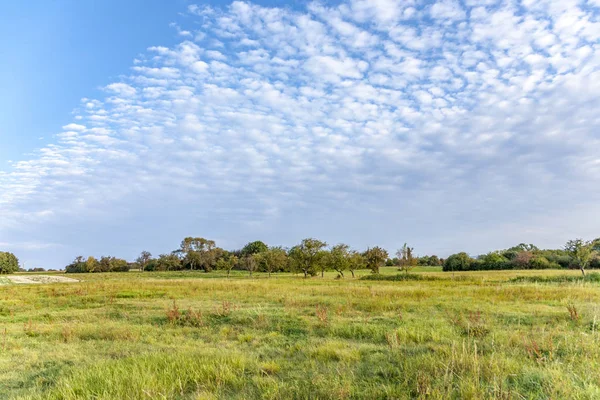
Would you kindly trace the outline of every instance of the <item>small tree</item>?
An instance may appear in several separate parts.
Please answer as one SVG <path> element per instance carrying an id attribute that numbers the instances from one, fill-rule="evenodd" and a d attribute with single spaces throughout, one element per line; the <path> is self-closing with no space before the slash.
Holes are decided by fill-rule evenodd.
<path id="1" fill-rule="evenodd" d="M 253 276 L 253 272 L 256 271 L 258 265 L 260 260 L 260 256 L 257 254 L 251 255 L 253 254 L 248 254 L 250 255 L 247 255 L 242 258 L 242 262 L 245 269 L 249 272 L 249 276 L 251 277 Z"/>
<path id="2" fill-rule="evenodd" d="M 365 260 L 363 256 L 360 252 L 356 251 L 350 251 L 348 259 L 349 260 L 348 269 L 351 273 L 353 278 L 355 277 L 355 272 L 356 270 L 364 268 L 365 264 Z"/>
<path id="3" fill-rule="evenodd" d="M 152 254 L 150 252 L 146 251 L 142 251 L 138 257 L 137 257 L 136 262 L 140 267 L 140 271 L 144 271 L 152 258 Z"/>
<path id="4" fill-rule="evenodd" d="M 155 270 L 162 271 L 175 271 L 181 269 L 181 260 L 176 254 L 170 253 L 172 254 L 161 254 L 158 259 L 153 262 Z"/>
<path id="5" fill-rule="evenodd" d="M 388 253 L 386 250 L 376 246 L 377 247 L 370 248 L 364 253 L 364 257 L 366 262 L 367 267 L 375 274 L 379 274 L 380 268 L 384 266 L 386 261 L 388 258 Z"/>
<path id="6" fill-rule="evenodd" d="M 334 270 L 339 273 L 342 278 L 344 277 L 344 271 L 349 269 L 351 262 L 350 257 L 349 246 L 345 244 L 339 244 L 332 247 L 326 258 L 326 263 L 330 269 Z"/>
<path id="7" fill-rule="evenodd" d="M 413 256 L 413 252 L 414 248 L 409 247 L 405 242 L 403 246 L 399 251 L 395 252 L 399 260 L 399 270 L 404 271 L 408 274 L 418 263 L 418 259 Z"/>
<path id="8" fill-rule="evenodd" d="M 268 276 L 271 277 L 271 274 L 274 272 L 280 271 L 284 269 L 288 261 L 286 250 L 281 247 L 272 247 L 263 252 L 257 253 L 256 255 L 258 263 L 263 266 L 265 271 L 268 272 Z"/>
<path id="9" fill-rule="evenodd" d="M 581 239 L 569 240 L 565 246 L 565 250 L 570 254 L 580 269 L 584 277 L 585 275 L 585 270 L 589 265 L 596 252 L 593 249 L 594 243 L 591 241 L 584 241 Z"/>
<path id="10" fill-rule="evenodd" d="M 216 267 L 218 270 L 222 270 L 227 271 L 227 279 L 228 277 L 229 279 L 231 270 L 236 266 L 239 260 L 238 256 L 232 255 L 231 255 L 219 258 L 216 263 Z"/>
<path id="11" fill-rule="evenodd" d="M 309 238 L 303 240 L 300 245 L 295 246 L 290 250 L 289 255 L 292 266 L 295 270 L 303 272 L 306 279 L 310 275 L 314 275 L 317 268 L 323 260 L 325 253 L 321 250 L 328 245 L 326 243 L 316 239 Z"/>

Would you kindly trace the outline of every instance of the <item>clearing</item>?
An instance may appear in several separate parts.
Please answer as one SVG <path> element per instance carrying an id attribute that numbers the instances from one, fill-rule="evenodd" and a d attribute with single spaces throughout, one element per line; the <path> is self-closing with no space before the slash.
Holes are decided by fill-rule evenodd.
<path id="1" fill-rule="evenodd" d="M 5 283 L 24 284 L 32 284 L 55 283 L 69 283 L 79 282 L 79 280 L 62 276 L 56 275 L 8 275 L 3 277 L 6 279 Z"/>

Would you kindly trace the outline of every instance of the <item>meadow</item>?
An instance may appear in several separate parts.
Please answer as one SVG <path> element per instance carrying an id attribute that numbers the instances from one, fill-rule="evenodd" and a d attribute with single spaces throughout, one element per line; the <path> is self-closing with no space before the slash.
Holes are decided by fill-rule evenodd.
<path id="1" fill-rule="evenodd" d="M 578 271 L 492 271 L 449 273 L 433 268 L 418 268 L 406 277 L 393 268 L 384 268 L 380 280 L 337 279 L 333 273 L 307 279 L 291 274 L 256 274 L 251 278 L 235 270 L 230 279 L 219 273 L 185 272 L 139 272 L 68 275 L 82 281 L 75 283 L 16 285 L 0 281 L 0 398 L 8 399 L 460 399 L 600 399 L 600 278 L 592 273 L 583 281 Z"/>

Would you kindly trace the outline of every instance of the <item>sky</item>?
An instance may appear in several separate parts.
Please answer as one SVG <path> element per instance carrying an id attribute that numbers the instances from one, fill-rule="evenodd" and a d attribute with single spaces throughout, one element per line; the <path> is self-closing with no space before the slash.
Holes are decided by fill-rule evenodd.
<path id="1" fill-rule="evenodd" d="M 26 267 L 62 268 L 78 255 L 112 255 L 132 260 L 144 249 L 156 255 L 174 250 L 185 236 L 207 237 L 228 250 L 258 239 L 272 245 L 291 246 L 310 236 L 333 244 L 344 242 L 358 249 L 379 245 L 393 253 L 407 241 L 418 254 L 448 255 L 462 250 L 475 255 L 525 242 L 548 248 L 560 248 L 568 239 L 600 237 L 600 0 L 522 1 L 472 0 L 413 1 L 375 0 L 301 1 L 115 1 L 38 0 L 0 4 L 0 250 L 14 252 Z"/>

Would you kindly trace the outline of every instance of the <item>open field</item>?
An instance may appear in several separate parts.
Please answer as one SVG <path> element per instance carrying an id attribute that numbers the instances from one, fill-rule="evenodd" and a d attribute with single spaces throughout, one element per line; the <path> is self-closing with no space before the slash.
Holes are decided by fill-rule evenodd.
<path id="1" fill-rule="evenodd" d="M 576 271 L 521 271 L 444 273 L 423 269 L 412 274 L 418 277 L 402 281 L 377 281 L 335 278 L 335 274 L 309 279 L 291 275 L 276 275 L 269 279 L 261 273 L 250 279 L 238 272 L 229 280 L 216 273 L 186 272 L 126 273 L 70 275 L 81 282 L 28 285 L 7 284 L 0 286 L 0 398 L 47 399 L 202 399 L 223 398 L 310 399 L 379 398 L 490 399 L 600 399 L 600 282 L 581 282 Z M 383 273 L 390 276 L 397 271 L 388 267 Z"/>

